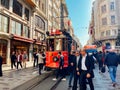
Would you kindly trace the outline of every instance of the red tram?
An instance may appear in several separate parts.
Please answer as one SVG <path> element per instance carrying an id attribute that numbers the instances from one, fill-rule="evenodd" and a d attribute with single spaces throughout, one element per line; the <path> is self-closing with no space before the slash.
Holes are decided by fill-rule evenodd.
<path id="1" fill-rule="evenodd" d="M 58 30 L 57 31 L 53 33 L 52 31 L 51 33 L 47 38 L 47 44 L 46 59 L 46 67 L 52 68 L 56 68 L 55 69 L 59 67 L 59 62 L 58 57 L 59 59 L 58 53 L 61 52 L 64 57 L 64 67 L 68 67 L 68 51 L 69 47 L 68 49 L 69 45 L 68 47 L 69 43 L 68 45 L 69 41 L 68 43 L 68 38 L 64 35 Z"/>

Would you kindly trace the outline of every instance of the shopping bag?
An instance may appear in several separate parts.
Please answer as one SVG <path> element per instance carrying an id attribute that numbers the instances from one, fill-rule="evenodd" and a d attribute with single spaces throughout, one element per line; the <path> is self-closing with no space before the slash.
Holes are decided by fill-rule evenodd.
<path id="1" fill-rule="evenodd" d="M 101 72 L 104 73 L 105 73 L 106 69 L 104 65 L 101 69 Z"/>

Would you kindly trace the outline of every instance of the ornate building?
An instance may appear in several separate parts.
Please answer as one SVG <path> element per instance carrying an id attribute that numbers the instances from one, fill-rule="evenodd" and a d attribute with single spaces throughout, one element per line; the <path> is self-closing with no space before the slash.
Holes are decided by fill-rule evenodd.
<path id="1" fill-rule="evenodd" d="M 120 20 L 119 22 L 120 16 L 119 17 L 120 13 L 119 9 L 120 5 L 120 1 L 118 0 L 95 0 L 95 2 L 93 3 L 94 23 L 95 36 L 94 45 L 95 43 L 98 47 L 100 51 L 101 50 L 103 49 L 101 48 L 105 46 L 107 48 L 111 46 L 115 46 L 114 47 L 118 46 L 118 44 L 117 39 L 119 34 L 120 28 Z"/>

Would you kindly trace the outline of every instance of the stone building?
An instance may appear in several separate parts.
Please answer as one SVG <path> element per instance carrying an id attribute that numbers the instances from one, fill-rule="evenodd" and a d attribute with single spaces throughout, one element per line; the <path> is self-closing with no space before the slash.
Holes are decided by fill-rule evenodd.
<path id="1" fill-rule="evenodd" d="M 97 45 L 99 50 L 102 50 L 103 48 L 104 47 L 109 48 L 111 46 L 115 46 L 113 47 L 119 46 L 119 42 L 117 40 L 120 30 L 120 0 L 95 0 L 93 4 L 94 20 L 94 25 L 95 35 L 95 39 L 93 43 Z"/>

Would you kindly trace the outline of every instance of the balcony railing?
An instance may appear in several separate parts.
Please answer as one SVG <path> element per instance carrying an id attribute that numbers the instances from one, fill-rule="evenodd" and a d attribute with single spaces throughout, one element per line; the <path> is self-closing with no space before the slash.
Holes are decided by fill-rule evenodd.
<path id="1" fill-rule="evenodd" d="M 114 36 L 110 36 L 100 37 L 100 40 L 106 40 L 117 39 L 117 36 L 115 34 Z"/>

